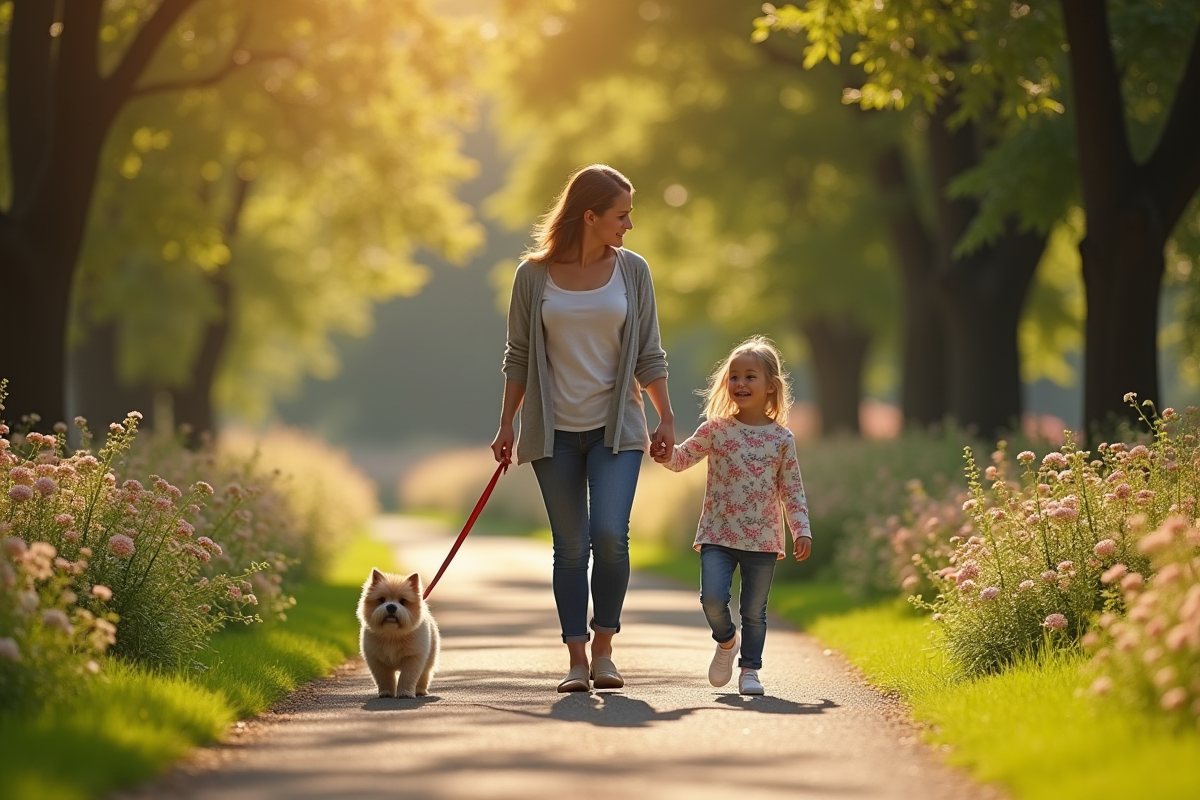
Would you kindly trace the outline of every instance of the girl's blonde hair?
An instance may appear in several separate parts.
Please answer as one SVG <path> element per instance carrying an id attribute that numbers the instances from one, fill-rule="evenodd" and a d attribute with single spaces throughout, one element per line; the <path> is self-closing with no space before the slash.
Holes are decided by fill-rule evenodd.
<path id="1" fill-rule="evenodd" d="M 709 376 L 707 387 L 702 393 L 705 400 L 704 415 L 706 419 L 733 418 L 738 412 L 738 407 L 730 397 L 727 385 L 732 362 L 737 357 L 744 354 L 754 355 L 760 363 L 767 381 L 776 391 L 767 395 L 766 414 L 777 424 L 786 425 L 793 400 L 787 374 L 783 368 L 783 359 L 777 347 L 769 338 L 756 335 L 737 345 Z"/>
<path id="2" fill-rule="evenodd" d="M 527 260 L 547 263 L 571 261 L 580 258 L 583 240 L 583 214 L 589 210 L 600 216 L 612 207 L 622 192 L 633 194 L 634 190 L 630 181 L 614 168 L 601 164 L 594 164 L 577 169 L 569 178 L 550 209 L 539 221 L 533 231 L 535 242 L 522 256 Z"/>

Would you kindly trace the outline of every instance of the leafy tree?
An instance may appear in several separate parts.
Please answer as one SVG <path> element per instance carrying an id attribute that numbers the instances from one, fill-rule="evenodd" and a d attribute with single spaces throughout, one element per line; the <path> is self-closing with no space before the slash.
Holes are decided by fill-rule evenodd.
<path id="1" fill-rule="evenodd" d="M 600 4 L 510 3 L 500 50 L 502 119 L 518 154 L 509 187 L 496 199 L 499 213 L 514 226 L 527 227 L 573 167 L 603 160 L 627 172 L 635 182 L 635 247 L 654 265 L 662 321 L 676 331 L 714 324 L 731 338 L 751 331 L 797 335 L 807 342 L 824 429 L 857 431 L 865 365 L 872 348 L 883 351 L 894 330 L 895 281 L 872 175 L 873 157 L 895 134 L 896 123 L 881 118 L 878 131 L 837 101 L 835 71 L 801 72 L 749 43 L 743 25 L 754 4 L 721 2 L 620 2 Z"/>
<path id="2" fill-rule="evenodd" d="M 959 245 L 963 251 L 995 239 L 1007 218 L 1015 217 L 1027 228 L 1043 229 L 1081 198 L 1089 230 L 1079 245 L 1087 300 L 1084 419 L 1092 429 L 1128 412 L 1120 399 L 1127 390 L 1157 399 L 1157 313 L 1164 268 L 1164 247 L 1200 184 L 1200 48 L 1195 45 L 1200 6 L 1183 0 L 1104 3 L 1062 0 L 1061 4 L 899 0 L 812 0 L 803 6 L 769 7 L 757 24 L 761 36 L 773 30 L 804 31 L 809 62 L 841 58 L 843 40 L 853 39 L 852 63 L 862 66 L 868 80 L 848 98 L 872 108 L 899 107 L 922 100 L 929 109 L 952 103 L 951 125 L 986 124 L 1001 128 L 1004 137 L 975 169 L 963 174 L 948 188 L 957 195 L 977 198 L 980 207 Z"/>
<path id="3" fill-rule="evenodd" d="M 0 5 L 7 109 L 8 201 L 0 218 L 0 255 L 9 296 L 39 299 L 8 304 L 11 327 L 37 336 L 37 348 L 6 349 L 0 372 L 14 379 L 8 418 L 36 410 L 51 420 L 63 417 L 63 359 L 69 295 L 74 281 L 76 319 L 91 330 L 104 358 L 77 360 L 92 369 L 92 388 L 111 388 L 112 368 L 149 387 L 198 401 L 200 408 L 184 414 L 210 420 L 209 391 L 221 361 L 221 394 L 231 402 L 246 383 L 258 384 L 248 397 L 260 401 L 281 380 L 294 380 L 298 368 L 327 372 L 333 360 L 324 334 L 331 329 L 362 330 L 368 321 L 368 300 L 419 288 L 424 274 L 411 260 L 418 244 L 461 255 L 479 236 L 466 211 L 451 195 L 454 184 L 471 173 L 449 124 L 467 114 L 460 79 L 468 44 L 416 0 L 392 3 L 279 0 L 246 6 L 228 0 L 117 0 L 102 4 L 11 2 Z"/>

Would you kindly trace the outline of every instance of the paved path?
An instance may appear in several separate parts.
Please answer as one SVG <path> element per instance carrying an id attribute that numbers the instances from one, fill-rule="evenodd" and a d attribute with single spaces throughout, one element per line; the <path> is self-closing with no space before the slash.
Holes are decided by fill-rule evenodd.
<path id="1" fill-rule="evenodd" d="M 441 666 L 427 699 L 379 699 L 361 661 L 355 660 L 330 678 L 314 683 L 275 711 L 234 731 L 230 744 L 204 750 L 171 775 L 128 796 L 202 798 L 549 798 L 867 798 L 960 799 L 998 796 L 943 765 L 883 698 L 854 679 L 837 656 L 827 657 L 813 640 L 773 620 L 761 674 L 770 696 L 744 699 L 729 687 L 714 690 L 705 679 L 712 646 L 696 594 L 651 576 L 634 575 L 614 658 L 628 681 L 623 691 L 559 695 L 553 690 L 567 667 L 551 596 L 549 544 L 524 539 L 472 536 L 432 595 L 432 605 L 444 636 Z M 429 578 L 449 548 L 451 532 L 433 522 L 387 516 L 378 520 L 377 535 L 395 546 L 399 562 Z"/>

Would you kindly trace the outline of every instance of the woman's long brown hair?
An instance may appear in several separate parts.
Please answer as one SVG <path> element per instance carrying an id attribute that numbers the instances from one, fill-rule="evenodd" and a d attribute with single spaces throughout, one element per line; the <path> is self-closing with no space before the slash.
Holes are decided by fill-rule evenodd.
<path id="1" fill-rule="evenodd" d="M 632 183 L 616 169 L 602 164 L 594 164 L 577 169 L 570 177 L 551 208 L 539 221 L 533 231 L 535 242 L 522 256 L 527 260 L 545 263 L 574 261 L 580 259 L 583 240 L 583 215 L 588 210 L 600 216 L 611 207 L 622 192 L 633 193 Z"/>

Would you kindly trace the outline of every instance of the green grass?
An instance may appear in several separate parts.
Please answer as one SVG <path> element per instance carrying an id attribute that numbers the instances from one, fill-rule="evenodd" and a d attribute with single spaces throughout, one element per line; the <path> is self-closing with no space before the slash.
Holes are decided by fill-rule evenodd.
<path id="1" fill-rule="evenodd" d="M 357 649 L 358 624 L 353 614 L 360 587 L 372 565 L 392 566 L 390 548 L 362 536 L 341 554 L 326 582 L 302 587 L 287 620 L 220 632 L 202 659 L 208 669 L 187 676 L 156 673 L 134 665 L 111 661 L 102 678 L 80 694 L 49 704 L 33 716 L 7 716 L 0 719 L 3 743 L 0 747 L 0 797 L 22 800 L 69 800 L 94 797 L 157 775 L 194 747 L 220 738 L 233 721 L 265 710 L 289 692 L 313 678 L 326 674 Z"/>
<path id="2" fill-rule="evenodd" d="M 1001 674 L 973 680 L 959 678 L 937 648 L 931 623 L 901 599 L 864 603 L 847 595 L 839 584 L 828 580 L 794 582 L 777 580 L 771 589 L 771 609 L 813 634 L 822 643 L 841 652 L 879 689 L 902 697 L 934 746 L 947 746 L 947 760 L 965 768 L 981 781 L 1001 783 L 1018 800 L 1117 797 L 1194 800 L 1200 796 L 1200 729 L 1180 730 L 1151 712 L 1127 708 L 1082 690 L 1088 681 L 1081 672 L 1082 658 L 1061 655 L 1019 665 Z M 694 584 L 699 575 L 697 554 L 637 544 L 630 551 L 635 566 Z"/>

